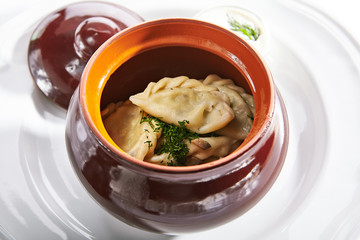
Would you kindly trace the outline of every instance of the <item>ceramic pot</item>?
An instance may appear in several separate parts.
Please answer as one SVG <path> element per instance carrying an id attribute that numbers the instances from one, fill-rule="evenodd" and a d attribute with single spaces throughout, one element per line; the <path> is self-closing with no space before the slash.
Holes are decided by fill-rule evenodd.
<path id="1" fill-rule="evenodd" d="M 84 69 L 81 82 L 71 99 L 67 117 L 66 138 L 68 152 L 76 173 L 92 197 L 102 206 L 117 218 L 131 225 L 145 230 L 169 234 L 173 234 L 205 230 L 225 223 L 243 214 L 260 200 L 269 189 L 278 175 L 285 159 L 288 143 L 288 122 L 284 104 L 275 86 L 270 72 L 263 60 L 252 47 L 231 32 L 210 23 L 187 19 L 163 19 L 143 23 L 126 29 L 107 40 L 93 55 Z M 104 128 L 100 113 L 101 109 L 110 102 L 128 99 L 130 95 L 143 91 L 150 81 L 156 81 L 165 76 L 172 77 L 183 75 L 199 79 L 206 77 L 211 72 L 223 77 L 232 79 L 254 96 L 255 106 L 255 114 L 253 126 L 248 136 L 238 149 L 224 158 L 202 165 L 178 167 L 157 165 L 137 160 L 124 153 L 111 139 Z"/>

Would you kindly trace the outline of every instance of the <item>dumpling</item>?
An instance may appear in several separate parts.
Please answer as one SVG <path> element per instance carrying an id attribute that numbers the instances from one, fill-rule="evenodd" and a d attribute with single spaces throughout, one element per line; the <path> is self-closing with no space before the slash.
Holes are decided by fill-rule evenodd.
<path id="1" fill-rule="evenodd" d="M 101 116 L 103 120 L 109 116 L 116 111 L 116 110 L 119 106 L 123 104 L 123 103 L 124 102 L 120 101 L 116 103 L 113 103 L 113 102 L 107 105 L 106 108 L 101 111 Z"/>
<path id="2" fill-rule="evenodd" d="M 139 107 L 149 114 L 160 119 L 165 122 L 178 125 L 178 122 L 185 120 L 189 121 L 187 128 L 192 131 L 201 134 L 213 132 L 226 126 L 235 116 L 233 109 L 230 106 L 230 98 L 224 93 L 219 91 L 217 87 L 204 84 L 200 81 L 183 76 L 173 78 L 164 78 L 156 83 L 150 83 L 144 91 L 144 92 L 134 95 L 129 98 L 131 102 Z"/>
<path id="3" fill-rule="evenodd" d="M 255 114 L 255 105 L 253 96 L 247 93 L 241 93 L 240 95 L 244 100 L 248 106 L 250 110 L 252 113 L 252 118 Z"/>
<path id="4" fill-rule="evenodd" d="M 186 140 L 187 147 L 189 148 L 189 152 L 187 153 L 185 161 L 185 165 L 195 165 L 199 164 L 224 157 L 236 149 L 240 144 L 238 140 L 229 137 L 223 136 L 218 136 L 216 137 L 202 137 L 195 139 L 190 142 Z M 159 155 L 152 155 L 144 160 L 152 163 L 166 165 L 170 165 L 175 162 L 168 153 L 163 153 Z"/>
<path id="5" fill-rule="evenodd" d="M 232 152 L 238 147 L 248 134 L 251 128 L 255 109 L 253 97 L 242 88 L 235 85 L 231 79 L 223 79 L 213 73 L 203 80 L 190 79 L 184 76 L 173 78 L 164 78 L 155 83 L 151 81 L 143 92 L 132 96 L 126 102 L 111 103 L 101 112 L 105 128 L 115 143 L 125 152 L 137 159 L 155 164 L 170 165 L 196 165 L 212 161 L 224 157 Z"/>
<path id="6" fill-rule="evenodd" d="M 171 158 L 169 157 L 169 153 L 163 153 L 158 155 L 156 154 L 146 159 L 145 160 L 145 161 L 156 164 L 163 165 L 172 165 L 174 162 L 173 158 Z"/>
<path id="7" fill-rule="evenodd" d="M 253 97 L 245 92 L 243 88 L 235 85 L 232 80 L 228 79 L 223 79 L 213 73 L 206 78 L 204 79 L 203 84 L 211 86 L 216 86 L 220 92 L 226 94 L 229 98 L 231 106 L 235 114 L 235 118 L 227 125 L 223 128 L 216 131 L 215 132 L 220 135 L 227 136 L 239 140 L 244 140 L 250 131 L 253 122 L 254 110 L 255 112 L 254 106 Z"/>
<path id="8" fill-rule="evenodd" d="M 215 137 L 203 137 L 193 140 L 188 144 L 189 150 L 188 156 L 194 157 L 200 160 L 205 160 L 211 157 L 219 158 L 224 157 L 234 150 L 235 150 L 235 147 L 239 146 L 239 141 L 235 139 L 229 137 L 223 136 L 219 136 Z"/>
<path id="9" fill-rule="evenodd" d="M 142 160 L 153 155 L 156 146 L 157 140 L 161 136 L 161 131 L 154 132 L 148 122 L 144 122 L 140 123 L 143 114 L 140 108 L 128 100 L 120 104 L 109 104 L 102 112 L 104 125 L 109 135 L 118 146 L 124 151 L 137 159 Z"/>

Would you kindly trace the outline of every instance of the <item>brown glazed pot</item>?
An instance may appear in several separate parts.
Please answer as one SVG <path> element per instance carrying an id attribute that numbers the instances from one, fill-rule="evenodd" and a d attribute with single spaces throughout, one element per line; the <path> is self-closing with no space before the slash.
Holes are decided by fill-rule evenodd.
<path id="1" fill-rule="evenodd" d="M 91 58 L 85 68 L 79 88 L 75 92 L 71 100 L 67 118 L 66 135 L 68 153 L 78 176 L 88 191 L 97 202 L 117 218 L 133 226 L 149 231 L 172 234 L 205 230 L 225 223 L 241 215 L 258 202 L 271 187 L 279 173 L 284 161 L 288 144 L 288 122 L 284 104 L 273 82 L 271 74 L 260 56 L 244 41 L 232 33 L 212 24 L 190 19 L 163 19 L 143 23 L 120 32 L 104 43 Z M 183 75 L 200 79 L 211 73 L 215 73 L 225 78 L 230 78 L 253 94 L 255 102 L 255 114 L 253 126 L 248 136 L 239 148 L 228 156 L 210 163 L 194 166 L 175 167 L 157 165 L 137 160 L 127 155 L 113 143 L 102 123 L 100 110 L 110 102 L 127 99 L 131 95 L 144 90 L 150 81 L 156 81 L 165 76 L 173 77 Z"/>

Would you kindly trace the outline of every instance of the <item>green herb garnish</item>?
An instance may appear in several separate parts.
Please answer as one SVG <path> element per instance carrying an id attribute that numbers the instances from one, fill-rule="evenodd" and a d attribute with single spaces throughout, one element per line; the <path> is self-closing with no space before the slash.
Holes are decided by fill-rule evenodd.
<path id="1" fill-rule="evenodd" d="M 259 38 L 260 34 L 260 33 L 259 29 L 255 26 L 255 28 L 252 28 L 250 25 L 246 24 L 242 24 L 232 17 L 228 15 L 228 22 L 231 27 L 232 27 L 231 30 L 236 31 L 242 32 L 245 35 L 251 40 L 255 40 L 255 41 Z"/>
<path id="2" fill-rule="evenodd" d="M 148 149 L 150 149 L 153 145 L 151 141 L 149 140 L 148 140 L 143 143 L 148 144 Z"/>
<path id="3" fill-rule="evenodd" d="M 161 120 L 155 117 L 148 115 L 141 110 L 142 116 L 140 120 L 140 124 L 147 122 L 150 126 L 154 132 L 159 132 L 161 128 L 158 124 L 158 122 L 162 122 Z M 145 129 L 146 132 L 147 130 L 147 132 L 150 130 Z"/>
<path id="4" fill-rule="evenodd" d="M 168 153 L 169 155 L 170 162 L 168 162 L 168 166 L 181 166 L 185 165 L 186 156 L 190 149 L 187 147 L 186 140 L 188 140 L 190 144 L 193 139 L 199 138 L 199 134 L 192 132 L 185 127 L 190 122 L 186 120 L 178 121 L 179 126 L 173 124 L 169 124 L 162 121 L 158 118 L 148 115 L 142 112 L 142 117 L 140 123 L 148 122 L 153 131 L 156 132 L 162 131 L 161 133 L 164 138 L 162 145 L 156 149 L 155 154 L 159 155 L 163 153 Z M 150 145 L 149 140 L 144 143 L 146 143 Z"/>

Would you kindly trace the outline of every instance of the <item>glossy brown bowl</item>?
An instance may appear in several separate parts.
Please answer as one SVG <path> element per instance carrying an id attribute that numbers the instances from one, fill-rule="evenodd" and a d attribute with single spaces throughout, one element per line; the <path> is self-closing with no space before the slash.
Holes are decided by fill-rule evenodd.
<path id="1" fill-rule="evenodd" d="M 117 218 L 133 226 L 150 231 L 172 234 L 205 230 L 225 223 L 241 215 L 257 203 L 268 190 L 278 175 L 286 155 L 288 140 L 288 123 L 285 107 L 273 82 L 271 74 L 260 56 L 244 41 L 232 33 L 212 24 L 190 19 L 164 19 L 144 23 L 127 29 L 109 39 L 92 56 L 85 68 L 79 88 L 75 92 L 71 100 L 67 118 L 66 137 L 69 155 L 77 174 L 86 188 L 96 201 Z M 100 113 L 101 109 L 110 102 L 128 99 L 130 95 L 143 91 L 150 81 L 156 81 L 165 76 L 172 77 L 183 75 L 200 79 L 211 73 L 231 79 L 254 95 L 255 107 L 255 114 L 253 126 L 248 136 L 238 149 L 224 158 L 203 165 L 178 167 L 157 165 L 132 158 L 115 145 L 105 130 Z"/>

